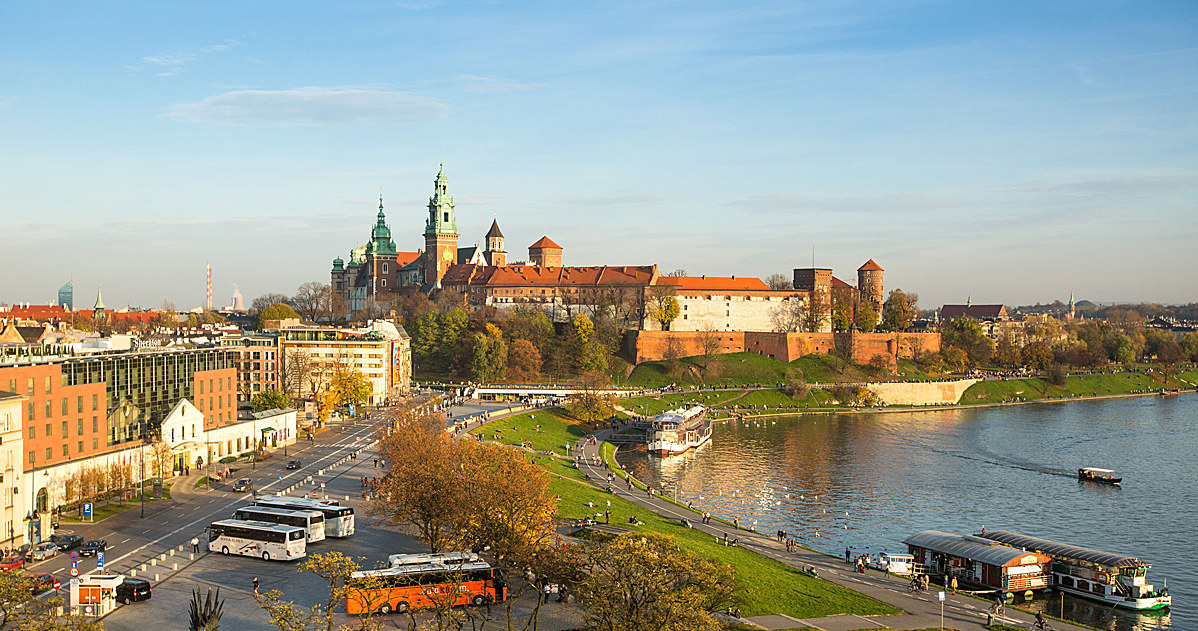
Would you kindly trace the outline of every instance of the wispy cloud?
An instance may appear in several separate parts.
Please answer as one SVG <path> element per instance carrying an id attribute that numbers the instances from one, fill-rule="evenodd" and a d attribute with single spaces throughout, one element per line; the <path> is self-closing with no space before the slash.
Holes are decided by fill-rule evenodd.
<path id="1" fill-rule="evenodd" d="M 547 87 L 545 83 L 519 82 L 503 78 L 474 75 L 461 75 L 457 78 L 463 82 L 467 91 L 477 93 L 485 93 L 519 91 L 536 89 Z"/>
<path id="2" fill-rule="evenodd" d="M 189 65 L 207 56 L 226 52 L 242 44 L 235 40 L 227 40 L 223 43 L 204 46 L 198 48 L 160 54 L 143 56 L 139 59 L 139 63 L 126 65 L 126 69 L 135 72 L 143 70 L 153 70 L 156 76 L 175 76 L 185 71 Z"/>
<path id="3" fill-rule="evenodd" d="M 897 193 L 893 194 L 830 196 L 808 196 L 783 193 L 751 195 L 723 204 L 728 207 L 737 208 L 752 214 L 784 215 L 788 213 L 831 213 L 839 215 L 850 213 L 921 213 L 930 210 L 943 210 L 960 208 L 966 205 L 963 201 L 930 195 Z"/>
<path id="4" fill-rule="evenodd" d="M 661 202 L 667 200 L 669 196 L 656 194 L 615 193 L 617 194 L 594 196 L 566 197 L 560 199 L 560 203 L 579 206 L 600 207 L 605 207 L 648 204 Z"/>
<path id="5" fill-rule="evenodd" d="M 420 1 L 404 0 L 406 1 L 397 2 L 396 6 L 402 9 L 410 11 L 422 11 L 435 8 L 443 5 L 442 0 L 432 0 Z"/>
<path id="6" fill-rule="evenodd" d="M 173 105 L 166 117 L 185 122 L 230 125 L 332 126 L 362 123 L 394 123 L 415 122 L 439 119 L 448 116 L 448 106 L 433 98 L 396 91 L 376 88 L 325 86 L 311 86 L 282 90 L 234 90 L 215 95 L 197 102 Z"/>

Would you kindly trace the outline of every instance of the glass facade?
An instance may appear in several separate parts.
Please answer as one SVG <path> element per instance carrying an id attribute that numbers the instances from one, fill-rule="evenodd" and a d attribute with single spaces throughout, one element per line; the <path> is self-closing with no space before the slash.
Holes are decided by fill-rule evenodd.
<path id="1" fill-rule="evenodd" d="M 147 433 L 154 434 L 166 416 L 181 398 L 194 399 L 195 374 L 199 372 L 234 368 L 234 353 L 223 349 L 212 348 L 195 350 L 103 355 L 71 360 L 61 365 L 64 382 L 69 386 L 104 382 L 106 386 L 106 400 L 108 412 L 107 445 L 110 446 L 142 439 Z"/>

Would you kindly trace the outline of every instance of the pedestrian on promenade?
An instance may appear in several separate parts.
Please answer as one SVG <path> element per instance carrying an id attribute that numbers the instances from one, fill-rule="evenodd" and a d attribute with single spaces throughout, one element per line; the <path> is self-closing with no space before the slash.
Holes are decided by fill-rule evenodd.
<path id="1" fill-rule="evenodd" d="M 851 552 L 850 548 L 846 546 L 845 553 L 845 559 L 846 563 L 850 562 Z"/>
<path id="2" fill-rule="evenodd" d="M 259 594 L 259 579 L 255 576 L 252 580 L 254 594 L 257 595 Z"/>
<path id="3" fill-rule="evenodd" d="M 190 542 L 194 553 L 199 553 L 199 541 L 197 537 L 193 536 Z"/>
<path id="4" fill-rule="evenodd" d="M 956 593 L 958 589 L 958 581 L 956 577 L 953 577 L 951 581 L 951 588 L 954 593 Z"/>

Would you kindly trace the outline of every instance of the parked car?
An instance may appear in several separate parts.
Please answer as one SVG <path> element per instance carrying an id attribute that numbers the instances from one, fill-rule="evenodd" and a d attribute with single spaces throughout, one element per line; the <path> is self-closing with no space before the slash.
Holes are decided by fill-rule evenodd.
<path id="1" fill-rule="evenodd" d="M 0 559 L 0 570 L 5 572 L 19 569 L 24 566 L 25 562 L 24 556 L 10 555 Z"/>
<path id="2" fill-rule="evenodd" d="M 102 552 L 106 550 L 107 544 L 105 540 L 100 539 L 85 542 L 80 548 L 79 551 L 80 555 L 85 556 L 92 556 L 96 554 L 96 552 Z"/>
<path id="3" fill-rule="evenodd" d="M 299 469 L 301 466 L 300 460 L 291 460 L 286 464 L 286 469 L 291 470 Z"/>
<path id="4" fill-rule="evenodd" d="M 58 554 L 59 550 L 56 544 L 52 542 L 43 542 L 35 546 L 29 553 L 29 559 L 32 561 L 39 561 L 47 559 Z"/>
<path id="5" fill-rule="evenodd" d="M 233 489 L 234 492 L 247 492 L 253 489 L 253 481 L 249 478 L 241 478 L 234 484 Z"/>
<path id="6" fill-rule="evenodd" d="M 56 544 L 59 550 L 63 552 L 69 551 L 80 547 L 84 541 L 83 537 L 79 535 L 67 534 L 69 535 L 55 535 L 50 538 L 50 541 Z"/>
<path id="7" fill-rule="evenodd" d="M 126 578 L 122 583 L 118 584 L 115 590 L 116 600 L 126 605 L 132 602 L 147 600 L 151 598 L 151 586 L 149 582 L 142 579 L 130 578 Z"/>
<path id="8" fill-rule="evenodd" d="M 33 548 L 33 544 L 26 543 L 17 548 L 14 553 L 18 556 L 28 559 L 29 554 Z"/>
<path id="9" fill-rule="evenodd" d="M 61 583 L 53 574 L 33 574 L 29 576 L 33 581 L 32 592 L 35 596 L 44 592 L 52 590 L 56 591 L 61 587 Z"/>

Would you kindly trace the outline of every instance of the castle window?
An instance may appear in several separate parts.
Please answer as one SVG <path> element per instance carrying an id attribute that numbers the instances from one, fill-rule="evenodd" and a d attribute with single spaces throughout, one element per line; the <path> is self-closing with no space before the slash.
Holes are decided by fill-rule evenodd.
<path id="1" fill-rule="evenodd" d="M 445 212 L 443 221 L 445 222 L 449 222 L 449 213 L 447 212 Z"/>
<path id="2" fill-rule="evenodd" d="M 387 286 L 387 279 L 383 278 L 385 279 L 382 279 L 382 286 L 385 287 Z"/>
<path id="3" fill-rule="evenodd" d="M 382 270 L 384 274 L 388 273 L 388 263 L 384 262 L 383 265 L 383 270 Z"/>

